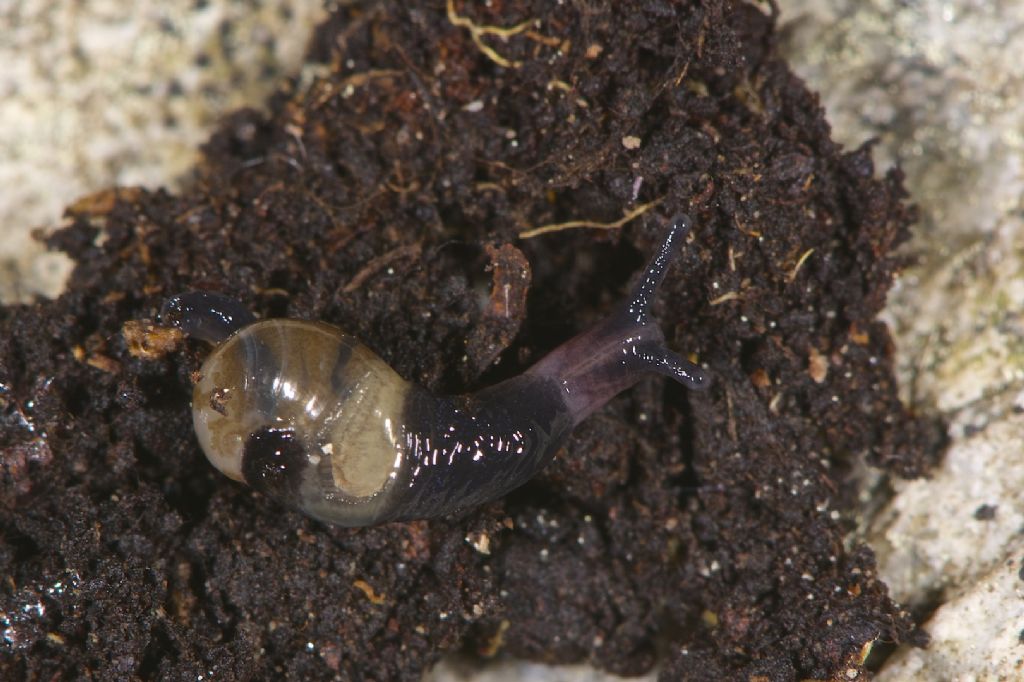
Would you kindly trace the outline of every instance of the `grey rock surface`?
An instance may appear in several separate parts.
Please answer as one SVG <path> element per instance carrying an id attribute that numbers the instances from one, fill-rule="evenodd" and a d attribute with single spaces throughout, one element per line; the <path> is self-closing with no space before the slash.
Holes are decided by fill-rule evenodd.
<path id="1" fill-rule="evenodd" d="M 198 149 L 222 114 L 243 106 L 260 106 L 286 75 L 299 71 L 311 28 L 325 15 L 320 0 L 221 0 L 201 3 L 184 0 L 49 2 L 45 0 L 0 1 L 0 187 L 0 301 L 26 300 L 36 293 L 52 297 L 60 291 L 70 265 L 63 256 L 46 253 L 29 235 L 34 228 L 50 228 L 58 224 L 64 208 L 81 196 L 116 185 L 173 186 L 197 161 Z"/>

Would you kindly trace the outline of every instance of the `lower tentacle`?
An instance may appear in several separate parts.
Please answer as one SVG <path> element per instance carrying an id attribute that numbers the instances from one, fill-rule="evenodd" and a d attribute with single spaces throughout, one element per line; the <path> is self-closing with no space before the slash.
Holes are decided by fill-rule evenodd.
<path id="1" fill-rule="evenodd" d="M 703 390 L 709 387 L 711 382 L 709 376 L 702 368 L 668 349 L 662 343 L 648 342 L 637 347 L 634 356 L 640 368 L 671 378 L 691 389 Z"/>

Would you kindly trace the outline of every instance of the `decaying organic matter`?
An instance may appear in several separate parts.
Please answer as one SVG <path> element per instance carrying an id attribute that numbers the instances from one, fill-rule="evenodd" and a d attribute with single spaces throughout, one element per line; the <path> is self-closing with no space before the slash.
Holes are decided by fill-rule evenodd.
<path id="1" fill-rule="evenodd" d="M 871 641 L 905 639 L 913 625 L 874 575 L 871 551 L 843 545 L 844 472 L 857 456 L 904 476 L 921 471 L 928 431 L 896 399 L 888 331 L 877 321 L 911 218 L 897 172 L 877 180 L 867 147 L 847 153 L 832 143 L 818 102 L 773 54 L 773 19 L 758 5 L 723 1 L 571 3 L 509 0 L 487 4 L 361 3 L 340 7 L 316 34 L 306 80 L 285 84 L 264 114 L 244 110 L 227 119 L 207 146 L 192 187 L 178 196 L 136 189 L 114 190 L 71 207 L 69 225 L 49 240 L 78 261 L 67 290 L 58 300 L 0 310 L 0 506 L 0 673 L 5 677 L 183 678 L 416 679 L 446 650 L 460 648 L 561 662 L 584 660 L 618 673 L 641 673 L 664 651 L 664 679 L 851 678 Z M 323 526 L 223 479 L 207 465 L 191 434 L 188 395 L 205 348 L 193 343 L 146 343 L 139 338 L 167 295 L 197 287 L 241 298 L 261 315 L 328 320 L 360 338 L 407 379 L 448 394 L 469 391 L 515 374 L 593 320 L 624 291 L 666 218 L 680 211 L 691 213 L 695 227 L 680 264 L 670 271 L 655 310 L 672 348 L 692 349 L 716 377 L 712 391 L 695 395 L 659 379 L 647 380 L 580 426 L 543 475 L 506 498 L 456 518 L 352 530 Z M 492 279 L 521 258 L 498 261 L 486 245 L 520 249 L 533 269 L 524 306 L 508 304 L 509 320 L 496 323 Z M 615 224 L 632 211 L 638 214 L 617 230 L 573 229 L 573 222 Z M 517 234 L 550 225 L 563 226 L 528 239 Z"/>

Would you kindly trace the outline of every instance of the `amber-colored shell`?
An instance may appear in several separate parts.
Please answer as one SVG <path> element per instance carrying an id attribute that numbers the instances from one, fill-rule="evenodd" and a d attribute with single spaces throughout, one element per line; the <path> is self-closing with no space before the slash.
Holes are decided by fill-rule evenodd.
<path id="1" fill-rule="evenodd" d="M 244 482 L 246 444 L 255 433 L 265 430 L 291 431 L 302 446 L 307 465 L 288 474 L 301 477 L 295 487 L 298 499 L 288 500 L 318 517 L 345 523 L 353 519 L 335 519 L 336 512 L 325 512 L 326 506 L 346 508 L 345 499 L 359 505 L 361 499 L 374 508 L 383 503 L 390 483 L 396 478 L 403 450 L 400 440 L 403 406 L 410 385 L 374 353 L 340 329 L 323 323 L 281 319 L 251 323 L 217 346 L 204 363 L 193 396 L 193 418 L 198 439 L 209 460 L 224 474 Z"/>

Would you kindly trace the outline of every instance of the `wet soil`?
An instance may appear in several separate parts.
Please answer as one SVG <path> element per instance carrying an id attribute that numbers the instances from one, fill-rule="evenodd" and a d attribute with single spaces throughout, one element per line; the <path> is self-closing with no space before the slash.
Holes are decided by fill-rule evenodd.
<path id="1" fill-rule="evenodd" d="M 338 9 L 317 32 L 303 77 L 283 85 L 265 112 L 237 111 L 209 141 L 190 188 L 179 195 L 123 187 L 86 198 L 69 208 L 67 226 L 48 240 L 78 261 L 66 293 L 56 300 L 0 309 L 0 677 L 7 679 L 271 679 L 417 680 L 446 650 L 590 664 L 621 674 L 642 673 L 660 660 L 663 679 L 856 679 L 871 643 L 906 640 L 914 625 L 876 576 L 869 548 L 844 545 L 853 488 L 845 478 L 859 458 L 902 477 L 922 472 L 935 431 L 898 403 L 888 331 L 876 318 L 900 261 L 893 253 L 914 218 L 896 171 L 876 178 L 868 147 L 847 151 L 833 143 L 818 100 L 774 53 L 772 6 L 721 1 L 561 3 L 506 0 L 487 4 L 358 3 Z M 405 376 L 438 391 L 464 393 L 514 374 L 609 310 L 650 253 L 668 216 L 685 209 L 696 225 L 659 296 L 656 312 L 672 347 L 698 358 L 715 378 L 710 392 L 694 393 L 655 377 L 644 381 L 581 425 L 545 473 L 504 500 L 440 521 L 343 530 L 311 521 L 214 472 L 198 449 L 190 425 L 190 379 L 208 348 L 139 334 L 169 294 L 202 287 L 240 298 L 260 315 L 329 320 L 358 336 Z M 526 239 L 519 232 L 569 221 L 615 223 L 636 212 L 620 229 L 562 229 Z"/>

